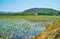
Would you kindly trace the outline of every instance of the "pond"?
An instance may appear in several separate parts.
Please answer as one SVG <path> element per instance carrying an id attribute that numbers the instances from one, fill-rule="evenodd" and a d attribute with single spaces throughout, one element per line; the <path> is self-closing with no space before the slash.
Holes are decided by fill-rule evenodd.
<path id="1" fill-rule="evenodd" d="M 23 19 L 19 19 L 13 18 L 15 19 L 11 18 L 0 18 L 0 34 L 3 35 L 1 36 L 6 35 L 6 38 L 8 39 L 9 35 L 11 38 L 11 39 L 15 39 L 13 38 L 18 39 L 16 38 L 21 39 L 25 39 L 23 38 L 21 37 L 28 36 L 35 36 L 40 33 L 44 31 L 46 28 L 46 27 L 41 26 L 43 25 L 38 25 L 38 22 L 34 22 Z"/>

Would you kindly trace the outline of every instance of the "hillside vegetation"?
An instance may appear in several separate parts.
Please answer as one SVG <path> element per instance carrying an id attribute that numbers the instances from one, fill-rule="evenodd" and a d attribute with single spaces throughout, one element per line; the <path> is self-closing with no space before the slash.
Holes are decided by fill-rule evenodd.
<path id="1" fill-rule="evenodd" d="M 30 8 L 32 9 L 25 10 L 24 13 L 37 15 L 58 15 L 60 12 L 57 10 L 49 8 Z"/>
<path id="2" fill-rule="evenodd" d="M 31 15 L 35 16 L 42 15 L 51 15 L 49 16 L 56 15 L 60 15 L 60 11 L 54 9 L 48 8 L 30 8 L 32 9 L 28 9 L 22 12 L 8 12 L 0 11 L 0 15 L 22 15 L 22 16 L 26 15 L 24 16 L 29 15 L 27 16 Z"/>

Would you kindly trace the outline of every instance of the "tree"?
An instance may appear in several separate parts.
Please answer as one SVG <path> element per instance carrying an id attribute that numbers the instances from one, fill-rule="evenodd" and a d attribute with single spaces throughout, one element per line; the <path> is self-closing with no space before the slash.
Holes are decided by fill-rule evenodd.
<path id="1" fill-rule="evenodd" d="M 60 15 L 60 11 L 59 10 L 58 15 Z"/>

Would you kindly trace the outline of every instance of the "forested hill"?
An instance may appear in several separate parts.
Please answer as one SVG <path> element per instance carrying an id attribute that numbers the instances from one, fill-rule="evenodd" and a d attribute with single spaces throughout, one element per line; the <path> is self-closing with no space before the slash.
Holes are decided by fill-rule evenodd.
<path id="1" fill-rule="evenodd" d="M 60 15 L 60 11 L 54 9 L 48 8 L 30 8 L 32 9 L 25 10 L 24 13 L 31 14 L 43 15 Z"/>
<path id="2" fill-rule="evenodd" d="M 8 14 L 9 15 L 60 15 L 60 11 L 54 9 L 48 8 L 33 8 L 26 10 L 22 12 L 8 12 L 0 11 L 0 15 L 4 14 L 4 15 Z"/>

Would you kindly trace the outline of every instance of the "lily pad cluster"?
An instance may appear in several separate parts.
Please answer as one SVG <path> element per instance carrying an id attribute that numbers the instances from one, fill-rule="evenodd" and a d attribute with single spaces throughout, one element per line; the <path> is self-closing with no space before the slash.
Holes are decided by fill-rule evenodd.
<path id="1" fill-rule="evenodd" d="M 45 27 L 39 26 L 38 27 L 37 23 L 26 20 L 22 19 L 14 19 L 10 18 L 12 19 L 8 18 L 0 18 L 0 35 L 4 36 L 5 34 L 7 38 L 9 37 L 20 36 L 18 37 L 23 36 L 34 36 L 41 32 L 45 30 Z"/>

